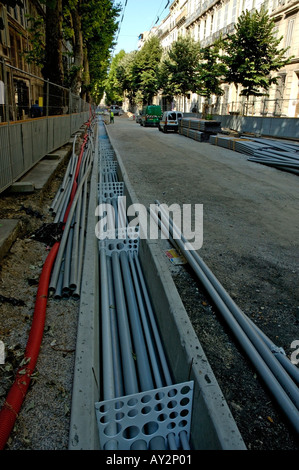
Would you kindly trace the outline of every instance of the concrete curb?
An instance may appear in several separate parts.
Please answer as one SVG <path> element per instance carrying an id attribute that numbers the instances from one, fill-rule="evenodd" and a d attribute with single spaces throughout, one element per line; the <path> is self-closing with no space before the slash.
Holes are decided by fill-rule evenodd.
<path id="1" fill-rule="evenodd" d="M 69 441 L 69 450 L 99 450 L 99 442 L 94 403 L 99 399 L 100 374 L 99 328 L 99 290 L 98 241 L 95 235 L 95 209 L 97 205 L 98 193 L 97 185 L 98 181 L 98 134 L 96 134 L 95 157 L 91 176 L 87 226 L 86 231 L 86 240 L 82 278 L 83 279 L 81 291 L 77 338 L 74 373 Z"/>
<path id="2" fill-rule="evenodd" d="M 0 219 L 0 262 L 9 251 L 12 245 L 18 236 L 20 228 L 20 222 L 16 219 Z"/>

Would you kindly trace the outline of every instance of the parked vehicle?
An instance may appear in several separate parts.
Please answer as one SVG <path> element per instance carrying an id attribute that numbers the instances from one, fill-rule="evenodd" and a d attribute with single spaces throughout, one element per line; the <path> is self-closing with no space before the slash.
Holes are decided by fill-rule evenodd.
<path id="1" fill-rule="evenodd" d="M 165 113 L 164 111 L 162 118 L 159 123 L 159 131 L 163 131 L 165 133 L 169 130 L 171 130 L 175 132 L 178 132 L 179 120 L 183 118 L 183 113 L 175 111 L 166 111 Z"/>
<path id="2" fill-rule="evenodd" d="M 114 115 L 115 116 L 116 116 L 120 115 L 121 109 L 118 105 L 111 105 L 110 107 L 110 111 L 113 111 Z"/>
<path id="3" fill-rule="evenodd" d="M 157 127 L 159 124 L 160 120 L 162 116 L 162 111 L 160 106 L 156 105 L 148 105 L 143 108 L 141 118 L 141 126 L 147 127 L 151 126 L 152 127 Z"/>

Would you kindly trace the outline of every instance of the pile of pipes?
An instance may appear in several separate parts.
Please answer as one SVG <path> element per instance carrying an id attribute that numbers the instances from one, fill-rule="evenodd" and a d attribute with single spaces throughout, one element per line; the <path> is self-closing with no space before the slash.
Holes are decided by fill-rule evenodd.
<path id="1" fill-rule="evenodd" d="M 254 162 L 273 167 L 282 170 L 296 174 L 299 174 L 299 144 L 288 143 L 277 141 L 273 139 L 268 139 L 248 137 L 233 138 L 231 137 L 218 135 L 216 136 L 211 136 L 210 143 L 212 144 L 231 149 L 250 156 L 247 160 Z"/>
<path id="2" fill-rule="evenodd" d="M 99 194 L 98 201 L 103 209 L 102 217 L 103 225 L 97 224 L 98 229 L 100 272 L 100 314 L 102 359 L 101 370 L 101 401 L 95 403 L 95 407 L 101 448 L 105 450 L 139 450 L 190 449 L 189 440 L 193 387 L 193 381 L 173 386 L 170 373 L 139 258 L 139 228 L 128 227 L 124 195 L 124 185 L 122 181 L 113 181 L 117 175 L 117 163 L 114 159 L 114 153 L 110 143 L 106 138 L 106 130 L 103 123 L 99 120 Z"/>
<path id="3" fill-rule="evenodd" d="M 235 303 L 208 267 L 179 230 L 160 203 L 156 201 L 159 217 L 152 209 L 152 215 L 165 233 L 170 233 L 170 239 L 175 247 L 179 250 L 188 262 L 201 284 L 206 290 L 214 302 L 217 309 L 235 337 L 241 347 L 255 368 L 270 393 L 285 415 L 296 434 L 299 435 L 299 370 L 289 359 L 283 350 L 275 345 L 240 309 Z"/>
<path id="4" fill-rule="evenodd" d="M 76 134 L 73 143 L 73 149 L 64 178 L 50 208 L 54 218 L 54 223 L 63 224 L 64 226 L 59 248 L 53 269 L 49 286 L 49 291 L 55 298 L 68 297 L 72 296 L 75 299 L 80 299 L 80 293 L 83 262 L 85 241 L 86 219 L 86 214 L 88 202 L 88 186 L 94 155 L 93 129 L 90 127 L 87 132 L 84 144 L 83 142 L 79 156 L 76 151 Z"/>
<path id="5" fill-rule="evenodd" d="M 220 121 L 200 119 L 196 118 L 188 118 L 186 117 L 181 119 L 179 127 L 179 133 L 186 136 L 198 141 L 209 141 L 210 136 L 216 134 L 221 131 L 221 123 Z"/>

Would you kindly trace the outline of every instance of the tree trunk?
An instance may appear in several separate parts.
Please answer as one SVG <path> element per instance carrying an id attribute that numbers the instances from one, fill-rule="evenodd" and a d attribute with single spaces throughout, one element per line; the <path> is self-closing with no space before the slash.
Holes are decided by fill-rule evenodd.
<path id="1" fill-rule="evenodd" d="M 89 67 L 88 52 L 86 47 L 84 47 L 83 52 L 83 59 L 84 69 L 83 82 L 84 88 L 83 92 L 81 96 L 86 102 L 90 102 L 90 76 Z"/>
<path id="2" fill-rule="evenodd" d="M 43 75 L 45 79 L 49 80 L 50 83 L 49 88 L 49 115 L 61 114 L 63 106 L 63 90 L 52 83 L 62 86 L 64 77 L 63 71 L 62 52 L 62 0 L 57 0 L 55 7 L 50 8 L 48 5 L 46 11 L 46 37 L 45 60 L 45 65 L 43 69 Z"/>
<path id="3" fill-rule="evenodd" d="M 72 78 L 71 89 L 73 93 L 79 96 L 81 91 L 82 84 L 83 64 L 83 38 L 81 26 L 81 18 L 79 14 L 78 9 L 71 10 L 72 19 L 74 34 L 74 49 L 73 47 L 74 59 L 73 70 L 74 72 Z"/>

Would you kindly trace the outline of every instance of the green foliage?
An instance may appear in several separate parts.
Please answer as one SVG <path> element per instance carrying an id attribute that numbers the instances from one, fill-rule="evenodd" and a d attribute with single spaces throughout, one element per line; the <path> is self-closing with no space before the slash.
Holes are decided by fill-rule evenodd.
<path id="1" fill-rule="evenodd" d="M 132 51 L 132 52 L 125 54 L 122 59 L 118 62 L 116 70 L 116 77 L 119 84 L 123 93 L 125 93 L 127 98 L 128 98 L 131 105 L 134 105 L 136 101 L 136 97 L 137 89 L 135 84 L 134 75 L 134 66 L 136 58 L 137 51 Z"/>
<path id="2" fill-rule="evenodd" d="M 32 48 L 23 51 L 23 54 L 27 63 L 36 65 L 40 66 L 44 64 L 45 56 L 45 43 L 44 22 L 43 18 L 40 16 L 33 17 L 29 15 L 26 15 L 28 22 L 29 42 Z"/>
<path id="3" fill-rule="evenodd" d="M 181 95 L 185 96 L 190 92 L 196 92 L 198 81 L 198 67 L 201 57 L 200 44 L 190 37 L 186 37 L 179 37 L 177 41 L 173 42 L 170 50 L 168 54 L 164 59 L 160 69 L 160 84 L 162 89 L 168 96 L 175 95 Z"/>
<path id="4" fill-rule="evenodd" d="M 122 104 L 123 92 L 121 84 L 118 80 L 117 75 L 117 69 L 118 65 L 125 55 L 125 51 L 121 50 L 112 60 L 107 79 L 105 82 L 105 86 L 106 98 L 107 105 L 116 104 Z"/>
<path id="5" fill-rule="evenodd" d="M 139 92 L 139 95 L 142 99 L 143 104 L 151 104 L 153 98 L 159 89 L 158 70 L 162 54 L 162 48 L 159 38 L 155 36 L 148 39 L 140 51 L 136 54 L 132 68 L 132 82 L 133 88 L 136 93 Z"/>
<path id="6" fill-rule="evenodd" d="M 221 87 L 221 83 L 223 82 L 223 78 L 227 70 L 225 65 L 222 61 L 221 53 L 222 41 L 221 39 L 216 41 L 212 46 L 201 49 L 201 60 L 198 66 L 198 74 L 199 72 L 197 93 L 202 96 L 209 98 L 213 95 L 219 96 L 223 95 L 224 91 Z"/>
<path id="7" fill-rule="evenodd" d="M 262 9 L 261 11 L 255 11 L 251 13 L 247 11 L 242 13 L 238 20 L 235 34 L 228 36 L 224 43 L 225 54 L 224 59 L 227 66 L 226 81 L 229 83 L 239 84 L 243 87 L 241 95 L 246 96 L 258 96 L 266 94 L 272 84 L 277 82 L 275 77 L 270 73 L 277 71 L 290 62 L 290 58 L 285 58 L 286 49 L 278 49 L 280 42 L 282 38 L 276 38 L 273 29 L 275 24 L 266 11 Z"/>
<path id="8" fill-rule="evenodd" d="M 76 80 L 82 80 L 81 94 L 87 93 L 92 96 L 97 103 L 103 94 L 108 71 L 111 52 L 113 45 L 114 36 L 117 30 L 117 17 L 120 11 L 119 5 L 113 6 L 113 0 L 64 0 L 63 15 L 63 33 L 64 39 L 72 43 L 75 58 L 77 63 L 71 69 L 68 74 L 68 83 L 72 84 L 72 88 L 76 89 Z M 80 22 L 80 29 L 81 37 L 79 33 L 78 22 Z M 81 47 L 85 53 L 80 52 Z"/>
<path id="9" fill-rule="evenodd" d="M 118 6 L 114 7 L 111 0 L 95 0 L 90 2 L 86 0 L 82 6 L 82 25 L 84 40 L 86 46 L 89 65 L 91 93 L 95 101 L 99 100 L 103 93 L 109 65 L 111 50 L 114 44 L 113 39 L 118 27 L 116 19 L 120 11 Z"/>

